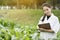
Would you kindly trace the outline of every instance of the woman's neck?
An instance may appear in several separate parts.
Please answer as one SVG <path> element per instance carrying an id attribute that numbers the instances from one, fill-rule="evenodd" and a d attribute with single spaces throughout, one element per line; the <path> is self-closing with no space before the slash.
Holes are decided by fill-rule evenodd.
<path id="1" fill-rule="evenodd" d="M 53 14 L 51 13 L 49 13 L 49 15 L 46 16 L 51 16 Z"/>

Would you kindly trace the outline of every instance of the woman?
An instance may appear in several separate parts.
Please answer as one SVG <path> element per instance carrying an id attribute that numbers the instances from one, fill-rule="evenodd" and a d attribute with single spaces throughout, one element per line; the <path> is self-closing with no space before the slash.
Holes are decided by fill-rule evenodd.
<path id="1" fill-rule="evenodd" d="M 51 27 L 51 30 L 47 30 L 42 28 L 39 28 L 40 30 L 40 39 L 44 39 L 47 40 L 51 38 L 52 39 L 57 37 L 57 35 L 56 35 L 59 30 L 59 21 L 57 17 L 51 12 L 52 10 L 52 6 L 47 3 L 44 3 L 43 6 L 43 10 L 44 14 L 39 21 L 39 23 L 37 24 L 49 23 Z M 45 32 L 41 31 L 42 30 L 46 31 Z"/>

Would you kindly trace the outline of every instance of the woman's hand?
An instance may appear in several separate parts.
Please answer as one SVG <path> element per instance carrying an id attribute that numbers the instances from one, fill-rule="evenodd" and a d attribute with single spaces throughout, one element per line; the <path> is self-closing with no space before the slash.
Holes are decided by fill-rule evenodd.
<path id="1" fill-rule="evenodd" d="M 46 30 L 49 32 L 55 33 L 54 32 L 54 31 L 50 29 L 51 30 Z"/>
<path id="2" fill-rule="evenodd" d="M 54 31 L 50 29 L 39 28 L 40 31 L 45 32 L 49 32 L 54 33 Z"/>

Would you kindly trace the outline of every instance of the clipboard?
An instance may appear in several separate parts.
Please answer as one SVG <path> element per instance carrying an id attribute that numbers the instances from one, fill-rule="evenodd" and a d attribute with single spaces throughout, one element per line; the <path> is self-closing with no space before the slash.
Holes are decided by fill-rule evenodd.
<path id="1" fill-rule="evenodd" d="M 49 29 L 47 30 L 51 29 L 51 28 L 49 23 L 45 23 L 43 24 L 39 24 L 38 27 L 40 28 Z"/>

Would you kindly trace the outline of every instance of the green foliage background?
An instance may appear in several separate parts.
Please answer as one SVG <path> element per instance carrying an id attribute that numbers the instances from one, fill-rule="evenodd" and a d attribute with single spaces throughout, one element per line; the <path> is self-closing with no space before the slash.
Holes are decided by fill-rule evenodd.
<path id="1" fill-rule="evenodd" d="M 36 10 L 32 9 L 23 9 L 19 10 L 0 10 L 0 39 L 3 40 L 39 40 L 40 38 L 40 33 L 37 29 L 37 25 L 41 16 L 43 15 L 43 11 L 39 9 L 34 9 Z M 52 10 L 52 11 L 59 19 L 60 21 L 60 10 Z M 57 37 L 60 38 L 60 31 L 56 34 L 58 34 Z M 16 18 L 17 18 L 17 19 L 16 20 Z"/>

